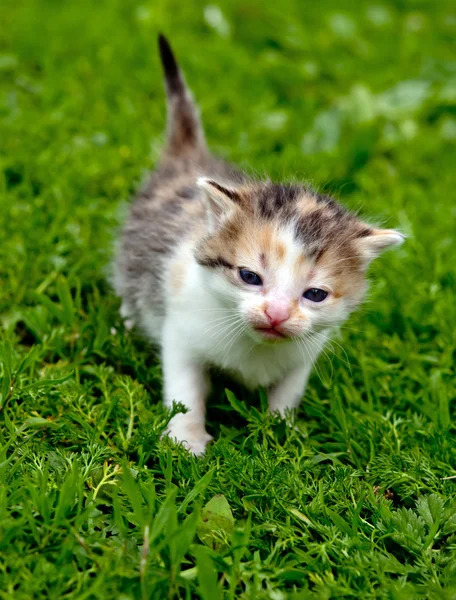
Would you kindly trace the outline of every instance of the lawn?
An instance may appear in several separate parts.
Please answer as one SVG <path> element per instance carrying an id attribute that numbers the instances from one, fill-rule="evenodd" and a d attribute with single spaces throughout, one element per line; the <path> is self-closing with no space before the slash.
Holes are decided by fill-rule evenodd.
<path id="1" fill-rule="evenodd" d="M 0 363 L 0 598 L 131 599 L 176 598 L 282 600 L 346 598 L 456 599 L 456 460 L 455 411 L 456 301 L 455 231 L 456 97 L 456 3 L 440 1 L 226 0 L 211 4 L 157 0 L 26 0 L 2 0 L 0 7 Z M 306 179 L 377 222 L 401 229 L 409 238 L 399 251 L 384 255 L 371 269 L 372 283 L 368 301 L 337 335 L 312 377 L 294 425 L 266 412 L 264 393 L 251 395 L 228 381 L 218 380 L 208 411 L 209 429 L 216 439 L 203 458 L 195 458 L 160 436 L 171 416 L 161 406 L 161 372 L 157 354 L 137 335 L 126 332 L 119 315 L 119 304 L 106 281 L 114 233 L 139 182 L 156 161 L 163 138 L 165 106 L 155 41 L 160 30 L 170 38 L 200 105 L 212 150 L 258 174 L 269 173 L 274 179 Z"/>

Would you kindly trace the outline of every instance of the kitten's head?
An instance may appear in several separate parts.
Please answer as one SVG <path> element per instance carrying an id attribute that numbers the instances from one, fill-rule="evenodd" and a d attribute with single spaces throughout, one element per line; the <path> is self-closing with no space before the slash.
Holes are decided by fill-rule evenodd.
<path id="1" fill-rule="evenodd" d="M 387 248 L 400 244 L 405 238 L 395 230 L 371 228 L 330 198 L 316 194 L 301 186 L 266 183 L 248 184 L 234 188 L 202 177 L 198 182 L 206 200 L 208 217 L 207 234 L 197 248 L 196 259 L 204 268 L 208 287 L 223 300 L 225 305 L 236 309 L 252 337 L 258 341 L 275 341 L 304 335 L 339 324 L 362 302 L 366 289 L 366 269 L 371 260 Z"/>

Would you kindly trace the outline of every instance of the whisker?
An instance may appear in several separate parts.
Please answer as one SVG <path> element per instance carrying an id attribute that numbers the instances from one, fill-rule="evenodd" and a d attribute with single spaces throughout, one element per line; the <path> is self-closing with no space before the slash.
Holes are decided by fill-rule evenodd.
<path id="1" fill-rule="evenodd" d="M 253 349 L 256 345 L 253 341 L 249 349 L 246 354 L 246 357 L 248 357 L 248 356 Z"/>
<path id="2" fill-rule="evenodd" d="M 331 319 L 326 318 L 323 316 L 318 318 L 322 321 L 322 323 L 329 325 L 333 329 L 341 329 L 350 331 L 354 331 L 358 333 L 363 333 L 363 331 L 359 329 L 353 328 L 352 327 L 341 324 L 334 323 Z"/>
<path id="3" fill-rule="evenodd" d="M 330 364 L 331 370 L 330 381 L 334 380 L 333 379 L 334 373 L 334 367 L 332 357 L 330 357 L 326 351 L 325 346 L 330 341 L 324 335 L 317 332 L 313 332 L 322 338 L 324 339 L 321 343 L 321 347 L 320 351 L 324 354 Z M 328 350 L 332 352 L 335 355 L 333 348 L 329 345 Z M 310 341 L 310 336 L 307 336 Z M 319 343 L 318 341 L 316 342 Z"/>
<path id="4" fill-rule="evenodd" d="M 219 347 L 228 336 L 238 330 L 238 328 L 243 326 L 244 323 L 242 322 L 240 318 L 238 323 L 234 323 L 234 327 L 231 327 L 231 323 L 228 327 L 228 331 L 217 343 L 214 349 L 214 353 L 216 353 Z M 222 331 L 224 332 L 226 328 Z"/>
<path id="5" fill-rule="evenodd" d="M 243 333 L 244 329 L 244 324 L 240 323 L 233 329 L 232 329 L 226 334 L 222 340 L 220 340 L 216 347 L 221 354 L 222 361 L 226 358 L 230 348 L 236 339 Z"/>
<path id="6" fill-rule="evenodd" d="M 237 326 L 237 320 L 233 320 L 235 321 L 230 321 L 226 323 L 222 323 L 220 329 L 217 329 L 217 326 L 215 326 L 211 329 L 215 329 L 211 335 L 206 338 L 206 342 L 211 340 L 216 336 L 225 334 L 225 332 L 230 332 L 233 328 Z M 218 343 L 214 349 L 214 353 L 216 349 L 218 344 Z"/>
<path id="7" fill-rule="evenodd" d="M 297 342 L 298 346 L 300 349 L 304 359 L 305 359 L 304 350 L 305 350 L 309 359 L 312 369 L 315 368 L 317 374 L 322 384 L 324 385 L 324 383 L 315 361 L 312 357 L 312 356 L 307 346 L 307 344 L 305 344 L 304 338 L 294 337 L 296 338 L 292 338 Z"/>
<path id="8" fill-rule="evenodd" d="M 205 335 L 214 329 L 218 328 L 216 327 L 221 327 L 222 325 L 227 324 L 235 323 L 239 317 L 236 315 L 231 315 L 229 316 L 221 317 L 221 318 L 213 320 L 208 323 L 208 325 L 212 325 L 210 327 L 205 329 L 203 333 L 203 337 Z"/>
<path id="9" fill-rule="evenodd" d="M 322 384 L 324 385 L 324 383 L 322 375 L 318 367 L 317 363 L 318 357 L 312 358 L 311 351 L 310 353 L 309 347 L 305 340 L 305 338 L 301 338 L 301 341 L 307 352 L 311 361 L 312 366 L 315 370 Z"/>
<path id="10" fill-rule="evenodd" d="M 192 313 L 197 312 L 237 312 L 236 308 L 215 307 L 208 307 L 206 308 L 202 308 L 192 309 L 191 311 Z"/>
<path id="11" fill-rule="evenodd" d="M 239 316 L 237 313 L 236 314 L 232 314 L 226 315 L 221 316 L 214 319 L 210 319 L 208 322 L 208 324 L 216 323 L 217 322 L 224 321 L 229 319 L 238 318 Z"/>
<path id="12" fill-rule="evenodd" d="M 330 343 L 330 344 L 334 343 L 335 344 L 341 349 L 345 356 L 346 360 L 339 356 L 338 358 L 347 364 L 349 368 L 350 372 L 350 374 L 352 374 L 352 370 L 350 361 L 347 353 L 343 346 L 333 339 L 326 338 L 324 335 L 318 332 L 315 331 L 310 333 L 311 336 L 318 336 L 322 338 L 324 338 L 324 342 L 325 344 Z M 333 349 L 332 351 L 336 356 L 336 353 Z"/>
<path id="13" fill-rule="evenodd" d="M 225 348 L 225 353 L 228 354 L 234 344 L 235 341 L 246 331 L 249 326 L 248 324 L 244 323 L 244 325 L 233 337 L 230 343 Z"/>

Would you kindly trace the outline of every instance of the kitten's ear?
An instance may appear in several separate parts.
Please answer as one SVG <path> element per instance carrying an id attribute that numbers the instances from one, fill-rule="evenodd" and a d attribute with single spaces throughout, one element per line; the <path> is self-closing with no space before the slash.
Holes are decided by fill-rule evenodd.
<path id="1" fill-rule="evenodd" d="M 387 229 L 381 229 L 367 228 L 367 233 L 357 240 L 358 247 L 367 264 L 368 264 L 380 254 L 384 251 L 390 248 L 401 245 L 405 239 L 405 236 L 397 230 Z"/>
<path id="2" fill-rule="evenodd" d="M 224 219 L 230 215 L 240 203 L 240 198 L 237 192 L 234 188 L 228 188 L 213 180 L 203 177 L 197 178 L 197 185 L 203 192 L 207 203 L 210 225 L 211 229 L 215 229 L 221 222 Z"/>

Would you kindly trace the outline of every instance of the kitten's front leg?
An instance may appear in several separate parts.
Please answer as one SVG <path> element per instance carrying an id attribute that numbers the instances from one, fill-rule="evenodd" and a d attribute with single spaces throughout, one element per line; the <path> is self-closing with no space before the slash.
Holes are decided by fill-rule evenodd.
<path id="1" fill-rule="evenodd" d="M 171 419 L 166 433 L 173 439 L 180 442 L 194 454 L 199 455 L 203 453 L 207 444 L 212 438 L 205 430 L 205 402 L 208 391 L 207 379 L 203 366 L 197 363 L 174 330 L 171 324 L 165 324 L 163 339 L 162 358 L 164 377 L 164 404 L 168 407 L 172 406 L 173 401 L 180 402 L 188 409 L 187 413 L 177 415 Z"/>
<path id="2" fill-rule="evenodd" d="M 307 365 L 303 365 L 291 371 L 277 384 L 270 389 L 268 396 L 269 409 L 271 412 L 278 410 L 283 417 L 287 409 L 291 410 L 295 408 L 300 404 L 312 367 Z"/>

